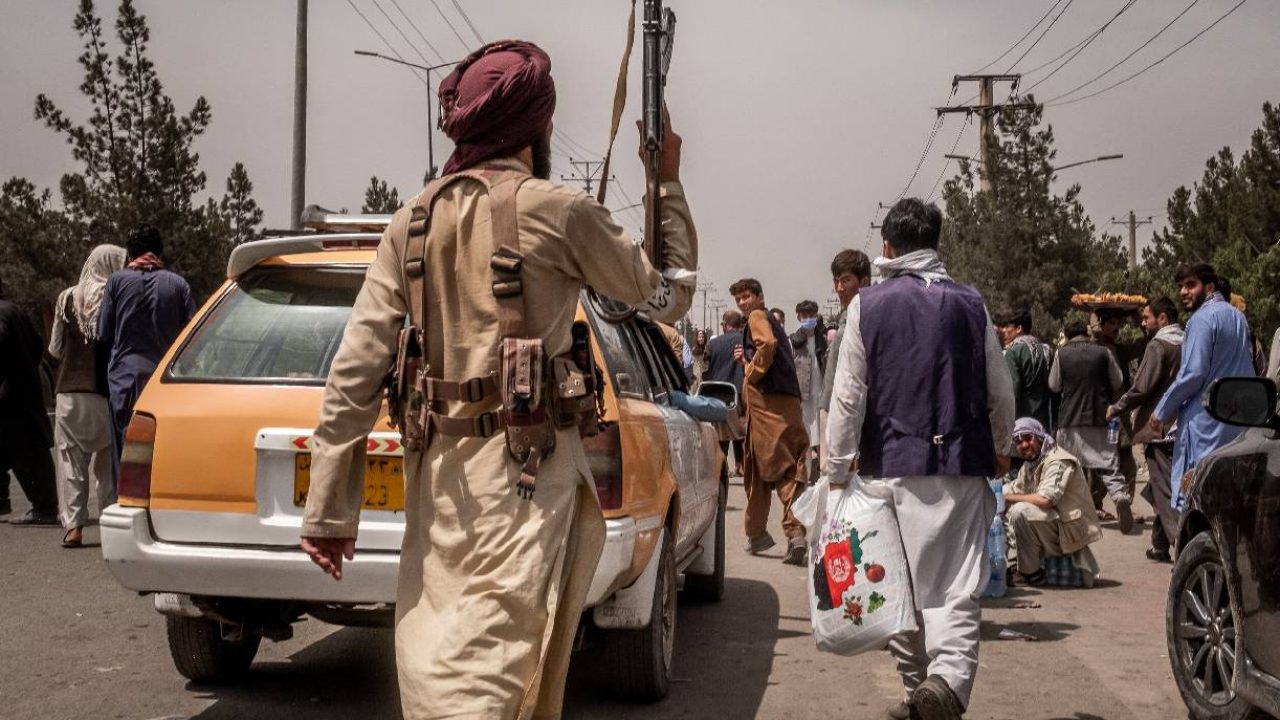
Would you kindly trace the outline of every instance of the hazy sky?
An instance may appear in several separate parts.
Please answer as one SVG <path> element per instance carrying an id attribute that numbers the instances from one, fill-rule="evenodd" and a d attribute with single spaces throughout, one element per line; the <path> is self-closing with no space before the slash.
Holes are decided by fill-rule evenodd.
<path id="1" fill-rule="evenodd" d="M 685 138 L 683 177 L 700 233 L 703 277 L 717 285 L 710 299 L 726 301 L 729 283 L 747 274 L 762 280 L 768 301 L 791 312 L 799 299 L 828 300 L 830 257 L 842 247 L 879 250 L 878 235 L 865 239 L 877 202 L 897 199 L 916 164 L 935 116 L 932 107 L 947 103 L 953 74 L 976 71 L 1014 43 L 1053 5 L 1051 0 L 938 0 L 903 2 L 837 0 L 667 0 L 680 16 L 668 97 L 675 127 Z M 1058 187 L 1079 181 L 1086 210 L 1100 226 L 1134 208 L 1143 216 L 1161 213 L 1173 188 L 1199 180 L 1205 160 L 1225 144 L 1242 152 L 1267 100 L 1280 100 L 1280 2 L 1252 0 L 1182 52 L 1128 84 L 1092 99 L 1045 111 L 1056 132 L 1059 164 L 1119 152 L 1125 159 L 1064 170 Z M 216 194 L 234 161 L 245 162 L 269 227 L 287 227 L 291 147 L 295 3 L 288 0 L 137 0 L 152 29 L 151 53 L 167 89 L 183 112 L 202 94 L 213 104 L 213 123 L 196 145 Z M 391 52 L 345 0 L 311 0 L 307 202 L 358 211 L 370 175 L 389 179 L 406 198 L 418 189 L 426 164 L 427 108 L 423 86 L 407 68 L 352 54 L 357 49 Z M 458 0 L 485 40 L 514 37 L 535 41 L 550 52 L 559 95 L 556 125 L 570 139 L 557 141 L 556 174 L 571 174 L 570 161 L 603 152 L 628 5 L 624 0 Z M 44 91 L 76 118 L 84 117 L 73 0 L 4 0 L 5 21 L 0 27 L 0 175 L 20 175 L 51 188 L 74 164 L 62 139 L 31 119 L 35 95 Z M 1074 88 L 1127 55 L 1188 5 L 1195 6 L 1151 45 L 1081 95 L 1134 73 L 1193 36 L 1235 5 L 1237 0 L 1137 0 L 1104 33 L 1034 92 L 1041 100 Z M 437 4 L 470 48 L 478 43 L 449 0 L 397 0 L 418 29 L 408 23 L 392 0 L 351 0 L 400 53 L 413 62 L 461 59 L 466 49 L 438 12 Z M 1029 71 L 1083 41 L 1126 4 L 1126 0 L 1067 0 L 1065 12 L 1013 71 Z M 964 119 L 953 114 L 942 128 L 909 193 L 928 196 Z M 616 162 L 621 189 L 636 202 L 644 188 L 634 129 L 624 122 Z M 1040 34 L 1048 22 L 990 70 L 1004 72 Z M 639 114 L 638 46 L 628 116 Z M 974 154 L 977 134 L 968 128 L 956 152 Z M 437 132 L 434 144 L 439 165 L 451 147 Z M 1024 77 L 1024 89 L 1053 70 L 1056 64 Z M 619 219 L 634 230 L 641 218 L 629 210 Z M 114 21 L 115 4 L 99 4 L 99 11 Z M 622 194 L 611 192 L 610 207 L 628 205 Z M 962 85 L 957 103 L 977 91 Z M 381 11 L 415 44 L 413 50 Z"/>

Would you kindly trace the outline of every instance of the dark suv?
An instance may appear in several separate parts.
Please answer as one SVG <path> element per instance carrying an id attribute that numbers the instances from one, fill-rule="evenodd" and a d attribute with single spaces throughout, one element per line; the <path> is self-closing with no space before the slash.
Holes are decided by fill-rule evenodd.
<path id="1" fill-rule="evenodd" d="M 1264 378 L 1224 378 L 1211 385 L 1204 401 L 1206 409 L 1220 422 L 1250 427 L 1237 440 L 1203 458 L 1195 470 L 1189 487 L 1184 487 L 1184 509 L 1166 616 L 1168 650 L 1176 683 L 1193 717 L 1198 720 L 1259 718 L 1264 712 L 1280 716 L 1280 418 L 1277 414 L 1275 383 Z"/>

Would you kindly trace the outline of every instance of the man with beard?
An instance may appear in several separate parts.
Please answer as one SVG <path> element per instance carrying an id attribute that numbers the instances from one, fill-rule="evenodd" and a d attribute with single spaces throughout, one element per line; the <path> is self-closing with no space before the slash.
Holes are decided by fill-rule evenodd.
<path id="1" fill-rule="evenodd" d="M 1068 556 L 1075 567 L 1083 574 L 1085 587 L 1091 587 L 1099 572 L 1098 563 L 1088 545 L 1102 539 L 1102 531 L 1094 508 L 1086 474 L 1075 457 L 1059 446 L 1036 419 L 1023 417 L 1016 420 L 1013 432 L 1013 445 L 1023 463 L 1015 480 L 1003 487 L 1011 547 L 1017 559 L 1017 570 L 1025 584 L 1035 586 L 1045 583 L 1044 559 L 1053 556 Z"/>
<path id="2" fill-rule="evenodd" d="M 742 344 L 735 352 L 735 357 L 744 367 L 743 398 L 746 414 L 744 482 L 747 504 L 744 514 L 744 528 L 747 538 L 746 551 L 754 556 L 777 544 L 767 529 L 772 492 L 776 492 L 782 505 L 782 528 L 787 540 L 787 549 L 782 562 L 803 566 L 806 551 L 804 527 L 792 515 L 791 506 L 805 486 L 808 437 L 803 424 L 801 396 L 791 344 L 779 321 L 771 311 L 766 312 L 762 287 L 756 279 L 745 278 L 731 285 L 730 290 L 746 320 Z"/>
<path id="3" fill-rule="evenodd" d="M 896 203 L 882 222 L 883 255 L 874 262 L 883 281 L 859 292 L 849 304 L 828 427 L 829 453 L 823 472 L 836 487 L 849 483 L 853 461 L 858 460 L 861 474 L 884 479 L 892 493 L 912 585 L 919 629 L 889 642 L 907 695 L 891 712 L 890 717 L 956 720 L 968 706 L 978 663 L 981 610 L 978 601 L 991 575 L 986 543 L 997 505 L 988 480 L 1008 472 L 1013 413 L 1012 388 L 995 331 L 980 293 L 951 279 L 937 252 L 943 217 L 937 206 L 912 197 Z"/>
<path id="4" fill-rule="evenodd" d="M 1142 494 L 1157 512 L 1151 535 L 1151 547 L 1145 552 L 1149 559 L 1162 562 L 1171 562 L 1170 550 L 1178 530 L 1178 517 L 1172 506 L 1170 477 L 1173 453 L 1173 436 L 1171 432 L 1156 433 L 1149 424 L 1155 406 L 1173 381 L 1178 371 L 1184 335 L 1175 303 L 1165 296 L 1150 301 L 1143 309 L 1142 326 L 1150 339 L 1132 384 L 1122 397 L 1106 411 L 1107 420 L 1133 413 L 1134 443 L 1143 445 L 1149 477 Z"/>
<path id="5" fill-rule="evenodd" d="M 705 367 L 700 380 L 732 383 L 738 392 L 739 408 L 743 407 L 741 400 L 743 388 L 743 366 L 737 359 L 736 350 L 741 347 L 745 320 L 738 310 L 727 310 L 722 314 L 721 333 L 707 342 Z M 721 442 L 721 448 L 727 457 L 731 445 L 735 465 L 729 476 L 738 477 L 743 476 L 744 458 L 744 441 L 741 437 Z"/>
<path id="6" fill-rule="evenodd" d="M 575 424 L 554 423 L 543 399 L 556 391 L 549 368 L 574 362 L 572 326 L 583 285 L 670 323 L 683 315 L 692 301 L 691 270 L 697 266 L 696 236 L 679 179 L 680 139 L 667 124 L 660 164 L 664 253 L 660 269 L 651 266 L 643 250 L 592 196 L 548 181 L 555 87 L 547 54 L 528 42 L 503 41 L 486 45 L 465 58 L 440 86 L 441 127 L 456 145 L 443 174 L 396 213 L 376 252 L 333 362 L 314 439 L 311 485 L 302 524 L 302 547 L 324 571 L 340 581 L 354 552 L 364 481 L 365 440 L 379 414 L 385 373 L 403 350 L 420 362 L 412 389 L 394 396 L 413 412 L 404 418 L 406 505 L 395 622 L 397 670 L 404 718 L 559 718 L 569 655 L 604 540 L 604 525 Z"/>
<path id="7" fill-rule="evenodd" d="M 1181 510 L 1181 484 L 1185 474 L 1193 469 L 1203 456 L 1235 439 L 1245 428 L 1224 424 L 1211 417 L 1200 401 L 1204 392 L 1214 380 L 1224 377 L 1255 376 L 1248 326 L 1242 313 L 1224 299 L 1217 285 L 1217 276 L 1212 266 L 1206 264 L 1180 265 L 1174 275 L 1184 307 L 1192 313 L 1187 325 L 1177 375 L 1160 400 L 1149 420 L 1151 430 L 1162 437 L 1167 425 L 1176 419 L 1177 423 L 1171 482 L 1172 503 L 1175 509 Z"/>
<path id="8" fill-rule="evenodd" d="M 833 288 L 842 309 L 836 321 L 836 333 L 828 345 L 825 365 L 824 384 L 820 407 L 820 466 L 825 465 L 828 447 L 826 425 L 833 394 L 834 382 L 839 362 L 839 351 L 845 327 L 848 306 L 861 289 L 869 286 L 871 282 L 871 261 L 861 250 L 845 249 L 837 253 L 830 266 Z"/>

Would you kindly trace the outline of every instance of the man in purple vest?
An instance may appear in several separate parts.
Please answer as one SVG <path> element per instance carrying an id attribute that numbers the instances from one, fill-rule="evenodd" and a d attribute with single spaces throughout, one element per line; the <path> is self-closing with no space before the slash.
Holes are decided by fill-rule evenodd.
<path id="1" fill-rule="evenodd" d="M 968 705 L 978 662 L 980 608 L 977 601 L 990 576 L 986 545 L 996 503 L 987 479 L 1007 472 L 1014 413 L 1012 384 L 994 328 L 978 291 L 952 281 L 937 253 L 943 215 L 935 205 L 913 198 L 899 201 L 887 215 L 882 226 L 883 256 L 873 261 L 883 281 L 861 291 L 848 307 L 829 417 L 826 474 L 837 487 L 850 481 L 854 463 L 862 475 L 884 479 L 891 488 L 914 591 L 919 631 L 897 637 L 890 643 L 907 695 L 888 712 L 890 718 L 956 719 Z"/>

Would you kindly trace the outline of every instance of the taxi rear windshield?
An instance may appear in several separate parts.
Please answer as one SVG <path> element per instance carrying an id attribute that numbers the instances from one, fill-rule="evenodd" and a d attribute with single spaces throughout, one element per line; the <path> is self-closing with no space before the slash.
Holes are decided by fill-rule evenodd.
<path id="1" fill-rule="evenodd" d="M 178 382 L 253 383 L 323 385 L 364 277 L 364 268 L 296 267 L 257 268 L 246 273 L 201 321 L 169 367 L 165 380 Z"/>

